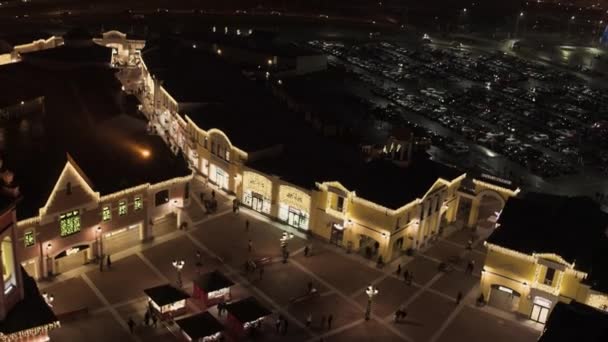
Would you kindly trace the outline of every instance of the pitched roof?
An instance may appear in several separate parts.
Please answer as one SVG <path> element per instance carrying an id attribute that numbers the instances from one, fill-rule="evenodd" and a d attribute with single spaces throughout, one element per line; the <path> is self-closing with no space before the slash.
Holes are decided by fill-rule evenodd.
<path id="1" fill-rule="evenodd" d="M 199 288 L 203 290 L 208 293 L 230 287 L 235 284 L 222 273 L 215 269 L 214 271 L 201 275 L 194 280 L 194 284 Z"/>
<path id="2" fill-rule="evenodd" d="M 608 248 L 608 237 L 605 232 L 608 227 L 608 214 L 601 211 L 597 203 L 586 197 L 567 197 L 545 194 L 531 193 L 523 197 L 514 197 L 509 199 L 498 220 L 499 226 L 487 241 L 497 245 L 527 254 L 538 253 L 555 253 L 571 263 L 576 261 L 576 268 L 590 274 L 586 280 L 595 288 L 608 290 L 608 258 L 605 252 Z"/>
<path id="3" fill-rule="evenodd" d="M 181 290 L 174 287 L 169 284 L 166 284 L 143 290 L 149 298 L 155 303 L 160 306 L 171 304 L 191 297 L 188 294 Z"/>
<path id="4" fill-rule="evenodd" d="M 553 309 L 545 326 L 545 330 L 537 342 L 569 342 L 573 341 L 596 342 L 603 342 L 608 341 L 608 313 L 577 302 L 573 302 L 569 304 L 558 302 Z"/>
<path id="5" fill-rule="evenodd" d="M 226 305 L 226 310 L 240 322 L 245 323 L 253 321 L 266 316 L 270 315 L 272 312 L 265 307 L 260 304 L 254 297 L 250 297 L 236 302 L 230 303 Z"/>
<path id="6" fill-rule="evenodd" d="M 176 324 L 189 336 L 192 341 L 197 341 L 205 337 L 211 336 L 224 330 L 223 325 L 214 317 L 208 312 L 205 312 L 187 317 L 176 321 Z"/>
<path id="7" fill-rule="evenodd" d="M 152 184 L 192 174 L 182 154 L 174 155 L 159 136 L 148 134 L 146 119 L 142 116 L 124 115 L 120 99 L 123 95 L 120 84 L 114 76 L 114 71 L 108 68 L 96 67 L 66 70 L 44 70 L 22 63 L 0 67 L 0 82 L 8 84 L 18 83 L 22 80 L 36 80 L 37 86 L 44 97 L 44 104 L 41 109 L 29 114 L 27 121 L 9 121 L 3 124 L 5 142 L 0 148 L 0 153 L 6 167 L 13 171 L 23 197 L 17 213 L 19 220 L 38 215 L 38 209 L 44 206 L 66 163 L 68 153 L 90 181 L 94 191 L 98 191 L 102 196 L 135 186 L 148 183 Z M 141 152 L 144 148 L 152 152 L 148 158 L 141 158 Z M 10 72 L 5 72 L 5 67 L 9 67 Z"/>

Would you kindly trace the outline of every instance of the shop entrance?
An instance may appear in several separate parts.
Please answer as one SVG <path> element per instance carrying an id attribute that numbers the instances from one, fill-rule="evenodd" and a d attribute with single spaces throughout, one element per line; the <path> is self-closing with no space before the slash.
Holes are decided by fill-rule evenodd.
<path id="1" fill-rule="evenodd" d="M 290 210 L 288 214 L 288 224 L 291 226 L 299 228 L 304 219 L 304 218 L 299 212 L 295 212 Z"/>
<path id="2" fill-rule="evenodd" d="M 360 236 L 359 234 L 360 239 L 359 240 L 359 252 L 363 253 L 364 257 L 370 258 L 377 255 L 379 251 L 380 243 L 378 242 L 374 239 L 366 235 L 361 234 Z"/>
<path id="3" fill-rule="evenodd" d="M 503 286 L 497 285 L 491 285 L 491 291 L 489 301 L 489 305 L 508 312 L 511 312 L 516 310 L 519 304 L 520 294 L 509 288 Z"/>
<path id="4" fill-rule="evenodd" d="M 330 243 L 340 246 L 344 245 L 343 244 L 344 228 L 342 225 L 334 223 L 332 226 L 330 241 Z"/>
<path id="5" fill-rule="evenodd" d="M 63 273 L 83 265 L 87 263 L 87 250 L 89 249 L 89 245 L 79 245 L 67 249 L 55 256 L 54 259 L 55 263 L 53 273 Z"/>
<path id="6" fill-rule="evenodd" d="M 115 253 L 126 249 L 135 246 L 141 242 L 140 235 L 141 228 L 141 224 L 136 224 L 128 227 L 123 228 L 104 234 L 103 247 L 103 253 L 107 255 L 109 254 L 111 255 Z"/>
<path id="7" fill-rule="evenodd" d="M 547 299 L 537 296 L 534 300 L 530 318 L 534 321 L 544 324 L 546 323 L 549 313 L 551 305 L 551 301 Z"/>
<path id="8" fill-rule="evenodd" d="M 252 193 L 252 209 L 256 211 L 261 212 L 263 211 L 263 199 L 260 194 Z"/>

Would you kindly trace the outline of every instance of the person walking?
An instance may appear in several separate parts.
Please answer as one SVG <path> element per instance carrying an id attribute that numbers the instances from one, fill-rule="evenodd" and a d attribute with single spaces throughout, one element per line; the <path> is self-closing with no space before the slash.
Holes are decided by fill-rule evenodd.
<path id="1" fill-rule="evenodd" d="M 401 273 L 401 264 L 398 264 L 397 271 L 396 269 L 396 274 L 399 276 Z"/>
<path id="2" fill-rule="evenodd" d="M 249 226 L 250 224 L 248 218 L 245 222 L 245 231 L 248 232 L 249 232 Z"/>
<path id="3" fill-rule="evenodd" d="M 108 253 L 107 258 L 107 268 L 110 269 L 111 269 L 111 264 L 112 264 L 110 255 Z"/>
<path id="4" fill-rule="evenodd" d="M 252 241 L 250 238 L 248 241 L 248 252 L 250 252 L 251 254 L 252 250 Z"/>
<path id="5" fill-rule="evenodd" d="M 460 290 L 457 294 L 456 301 L 456 305 L 459 305 L 462 299 L 463 295 L 461 291 Z"/>
<path id="6" fill-rule="evenodd" d="M 333 315 L 331 314 L 330 313 L 327 319 L 327 322 L 328 330 L 331 330 L 332 323 L 333 319 Z"/>
<path id="7" fill-rule="evenodd" d="M 312 322 L 312 315 L 310 312 L 306 319 L 306 327 L 309 328 Z"/>
<path id="8" fill-rule="evenodd" d="M 152 323 L 152 327 L 156 328 L 157 326 L 157 316 L 155 314 L 151 314 Z"/>
<path id="9" fill-rule="evenodd" d="M 309 251 L 309 247 L 307 244 L 304 249 L 304 253 L 305 257 L 308 257 Z"/>
<path id="10" fill-rule="evenodd" d="M 215 192 L 216 191 L 212 190 L 211 195 L 212 199 L 215 199 Z"/>
<path id="11" fill-rule="evenodd" d="M 264 273 L 264 267 L 265 266 L 261 265 L 259 271 L 259 280 L 262 280 Z"/>
<path id="12" fill-rule="evenodd" d="M 134 332 L 135 323 L 133 319 L 130 317 L 129 316 L 127 323 L 131 334 L 135 333 Z"/>

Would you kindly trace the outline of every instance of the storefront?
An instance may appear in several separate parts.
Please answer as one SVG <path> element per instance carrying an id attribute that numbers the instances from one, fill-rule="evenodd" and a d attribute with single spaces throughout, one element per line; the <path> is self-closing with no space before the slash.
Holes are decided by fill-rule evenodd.
<path id="1" fill-rule="evenodd" d="M 178 316 L 186 312 L 186 300 L 191 297 L 185 292 L 168 284 L 146 289 L 144 291 L 148 298 L 149 306 L 153 309 L 153 313 L 157 315 L 162 319 L 172 318 L 173 317 Z"/>
<path id="2" fill-rule="evenodd" d="M 211 164 L 209 168 L 210 169 L 209 176 L 210 181 L 214 183 L 220 187 L 221 189 L 228 190 L 229 188 L 229 175 L 226 171 L 219 167 L 214 164 Z"/>
<path id="3" fill-rule="evenodd" d="M 243 204 L 251 208 L 256 211 L 267 214 L 270 214 L 271 209 L 272 183 L 268 178 L 252 172 L 246 171 L 243 176 Z"/>
<path id="4" fill-rule="evenodd" d="M 289 225 L 296 228 L 307 230 L 309 225 L 310 196 L 304 192 L 290 186 L 282 185 L 279 189 L 279 213 L 278 215 L 279 219 L 285 222 Z"/>
<path id="5" fill-rule="evenodd" d="M 79 246 L 74 246 L 63 251 L 54 257 L 55 263 L 53 273 L 62 273 L 73 269 L 83 265 L 87 262 L 87 250 L 89 249 L 89 245 L 77 245 Z"/>
<path id="6" fill-rule="evenodd" d="M 551 300 L 539 296 L 535 296 L 533 301 L 533 305 L 530 317 L 532 320 L 542 324 L 546 323 L 548 317 L 551 309 L 552 304 Z"/>
<path id="7" fill-rule="evenodd" d="M 508 312 L 516 311 L 519 304 L 520 299 L 521 295 L 516 291 L 508 287 L 500 285 L 494 284 L 490 286 L 491 288 L 489 303 L 492 306 Z"/>
<path id="8" fill-rule="evenodd" d="M 131 225 L 130 226 L 115 230 L 104 234 L 102 243 L 103 249 L 103 254 L 112 254 L 140 244 L 142 239 L 142 223 Z"/>

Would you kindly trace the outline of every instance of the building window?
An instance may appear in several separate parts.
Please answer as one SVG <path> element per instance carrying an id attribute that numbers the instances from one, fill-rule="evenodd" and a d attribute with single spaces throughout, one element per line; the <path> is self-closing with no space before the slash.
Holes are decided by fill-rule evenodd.
<path id="1" fill-rule="evenodd" d="M 551 268 L 548 267 L 545 275 L 544 284 L 551 286 L 552 286 L 553 281 L 555 274 L 555 269 Z"/>
<path id="2" fill-rule="evenodd" d="M 136 196 L 134 199 L 134 210 L 137 211 L 143 208 L 143 204 L 142 197 L 140 196 Z"/>
<path id="3" fill-rule="evenodd" d="M 226 149 L 225 154 L 225 159 L 228 161 L 230 161 L 230 150 L 228 149 Z"/>
<path id="4" fill-rule="evenodd" d="M 25 247 L 30 247 L 34 245 L 35 243 L 35 235 L 33 230 L 29 230 L 24 233 L 24 241 Z"/>
<path id="5" fill-rule="evenodd" d="M 127 214 L 127 202 L 124 200 L 119 202 L 118 209 L 119 216 L 121 216 Z"/>
<path id="6" fill-rule="evenodd" d="M 204 140 L 204 148 L 207 149 L 208 147 L 208 139 L 205 135 Z"/>
<path id="7" fill-rule="evenodd" d="M 215 143 L 213 140 L 211 143 L 211 153 L 214 154 L 215 154 Z"/>
<path id="8" fill-rule="evenodd" d="M 168 190 L 163 190 L 158 192 L 157 192 L 155 196 L 155 206 L 159 206 L 165 204 L 169 202 L 169 194 Z"/>
<path id="9" fill-rule="evenodd" d="M 66 193 L 67 195 L 71 195 L 72 191 L 72 187 L 71 182 L 67 182 L 66 187 Z"/>
<path id="10" fill-rule="evenodd" d="M 60 235 L 63 237 L 71 235 L 79 232 L 81 227 L 79 212 L 80 211 L 76 210 L 60 215 Z"/>
<path id="11" fill-rule="evenodd" d="M 435 211 L 438 212 L 440 211 L 440 197 L 437 197 L 436 200 L 436 206 Z"/>
<path id="12" fill-rule="evenodd" d="M 337 211 L 342 212 L 343 212 L 344 208 L 344 197 L 340 196 L 338 196 L 337 200 L 336 209 Z"/>
<path id="13" fill-rule="evenodd" d="M 109 205 L 105 206 L 104 206 L 102 210 L 102 220 L 105 221 L 109 221 L 111 218 L 111 209 Z"/>

